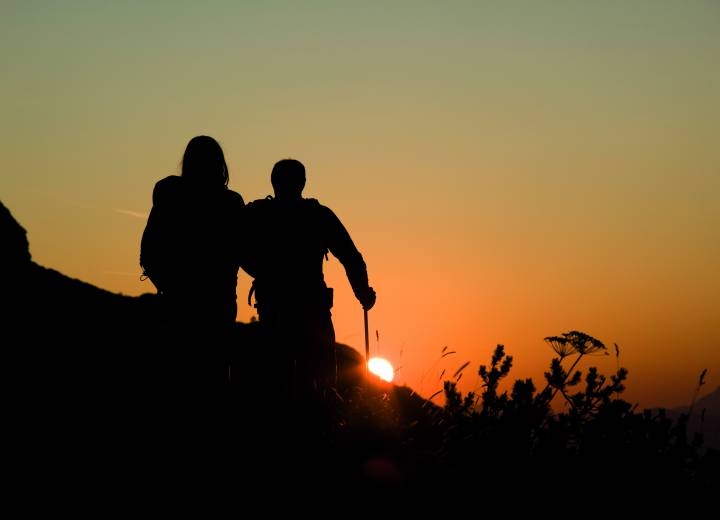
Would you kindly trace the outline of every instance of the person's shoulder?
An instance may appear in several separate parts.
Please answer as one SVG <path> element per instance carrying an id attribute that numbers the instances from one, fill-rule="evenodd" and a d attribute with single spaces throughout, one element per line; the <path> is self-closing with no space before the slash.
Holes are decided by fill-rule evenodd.
<path id="1" fill-rule="evenodd" d="M 153 191 L 153 204 L 163 203 L 167 198 L 172 196 L 183 188 L 183 180 L 180 176 L 172 175 L 159 180 L 155 185 Z"/>
<path id="2" fill-rule="evenodd" d="M 244 206 L 245 204 L 244 200 L 238 192 L 228 189 L 226 191 L 226 198 L 229 204 L 237 206 Z"/>
<path id="3" fill-rule="evenodd" d="M 320 203 L 319 200 L 312 198 L 303 198 L 303 203 L 304 207 L 313 211 L 321 213 L 326 213 L 332 211 L 327 207 Z"/>
<path id="4" fill-rule="evenodd" d="M 267 209 L 273 206 L 274 199 L 270 196 L 264 198 L 251 201 L 246 204 L 246 208 L 252 210 L 262 210 Z"/>
<path id="5" fill-rule="evenodd" d="M 183 184 L 183 178 L 179 176 L 175 175 L 170 175 L 156 182 L 155 187 L 156 190 L 164 190 L 171 189 L 175 188 L 176 189 Z"/>
<path id="6" fill-rule="evenodd" d="M 304 199 L 306 214 L 310 215 L 312 219 L 319 227 L 327 232 L 332 232 L 341 224 L 339 219 L 332 209 L 322 204 L 316 199 Z"/>
<path id="7" fill-rule="evenodd" d="M 307 207 L 321 216 L 321 218 L 336 218 L 335 213 L 328 207 L 319 202 L 319 200 L 312 198 L 306 198 L 304 200 Z"/>

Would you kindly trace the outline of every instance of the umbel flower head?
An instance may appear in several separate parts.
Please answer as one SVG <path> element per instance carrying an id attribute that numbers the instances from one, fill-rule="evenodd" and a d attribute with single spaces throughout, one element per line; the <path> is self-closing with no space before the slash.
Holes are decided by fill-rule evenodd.
<path id="1" fill-rule="evenodd" d="M 549 343 L 551 347 L 560 357 L 562 359 L 576 353 L 572 345 L 568 341 L 565 337 L 559 336 L 552 336 L 544 338 L 544 340 Z"/>
<path id="2" fill-rule="evenodd" d="M 558 336 L 554 336 L 546 337 L 544 341 L 548 342 L 555 352 L 562 358 L 575 354 L 588 355 L 603 351 L 607 354 L 605 345 L 600 341 L 585 333 L 578 331 L 571 331 Z"/>

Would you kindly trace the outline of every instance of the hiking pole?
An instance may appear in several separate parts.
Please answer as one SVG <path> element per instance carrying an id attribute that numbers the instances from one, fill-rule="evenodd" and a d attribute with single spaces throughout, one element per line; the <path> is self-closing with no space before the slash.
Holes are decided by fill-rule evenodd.
<path id="1" fill-rule="evenodd" d="M 365 342 L 366 364 L 366 376 L 369 370 L 368 364 L 370 359 L 369 358 L 369 344 L 368 321 L 368 311 L 364 307 L 364 328 Z"/>

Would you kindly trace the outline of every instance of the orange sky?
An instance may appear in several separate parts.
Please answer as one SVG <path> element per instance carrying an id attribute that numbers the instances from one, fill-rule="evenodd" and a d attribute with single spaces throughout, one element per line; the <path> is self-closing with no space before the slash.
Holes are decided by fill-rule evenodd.
<path id="1" fill-rule="evenodd" d="M 249 200 L 270 194 L 269 173 L 275 160 L 291 156 L 304 162 L 309 173 L 306 193 L 336 210 L 364 254 L 379 301 L 369 318 L 381 341 L 372 348 L 400 366 L 399 379 L 428 396 L 440 388 L 439 373 L 472 361 L 462 380 L 465 391 L 477 383 L 476 369 L 500 342 L 515 359 L 514 377 L 533 377 L 539 385 L 552 353 L 541 338 L 577 328 L 622 349 L 622 364 L 630 369 L 627 398 L 643 405 L 679 405 L 691 398 L 700 370 L 708 368 L 708 388 L 720 385 L 720 141 L 720 8 L 716 2 L 642 2 L 588 5 L 578 2 L 457 2 L 440 5 L 433 2 L 377 2 L 351 6 L 335 2 L 271 3 L 249 7 L 230 2 L 89 4 L 78 2 L 5 2 L 0 9 L 0 35 L 3 81 L 0 85 L 0 197 L 28 230 L 34 260 L 113 291 L 136 295 L 153 289 L 139 280 L 138 249 L 154 181 L 176 171 L 185 144 L 193 135 L 208 134 L 222 142 L 230 166 L 231 186 Z M 336 261 L 327 264 L 328 280 L 336 290 L 335 322 L 338 339 L 362 350 L 362 314 Z M 249 279 L 241 277 L 239 287 L 240 320 L 252 316 L 245 302 Z M 615 368 L 615 357 L 590 359 L 607 372 Z M 458 353 L 437 364 L 444 345 Z"/>

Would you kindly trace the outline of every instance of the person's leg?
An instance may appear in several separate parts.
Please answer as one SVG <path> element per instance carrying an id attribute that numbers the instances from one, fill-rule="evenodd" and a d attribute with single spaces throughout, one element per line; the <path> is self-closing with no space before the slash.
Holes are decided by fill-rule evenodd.
<path id="1" fill-rule="evenodd" d="M 336 380 L 335 335 L 329 311 L 317 311 L 303 314 L 297 325 L 298 339 L 296 346 L 296 386 L 298 423 L 303 425 L 302 430 L 311 438 L 321 439 L 331 422 Z"/>
<path id="2" fill-rule="evenodd" d="M 308 322 L 310 329 L 308 332 L 308 349 L 311 353 L 311 366 L 309 367 L 312 377 L 316 382 L 316 386 L 323 388 L 322 389 L 336 387 L 337 379 L 336 346 L 334 328 L 329 310 L 319 310 Z"/>

